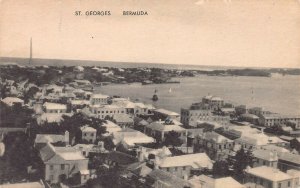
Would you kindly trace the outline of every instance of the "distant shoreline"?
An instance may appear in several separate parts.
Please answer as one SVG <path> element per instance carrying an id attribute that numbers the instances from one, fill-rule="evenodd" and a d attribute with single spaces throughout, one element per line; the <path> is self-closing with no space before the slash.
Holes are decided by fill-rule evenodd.
<path id="1" fill-rule="evenodd" d="M 121 68 L 133 68 L 140 67 L 151 68 L 168 67 L 176 69 L 187 70 L 196 70 L 211 71 L 215 70 L 236 69 L 300 69 L 294 67 L 290 68 L 278 67 L 274 68 L 270 67 L 258 67 L 236 66 L 232 66 L 228 65 L 224 66 L 216 65 L 205 65 L 183 64 L 165 64 L 159 63 L 137 62 L 131 62 L 109 61 L 87 60 L 62 59 L 52 59 L 36 58 L 32 58 L 32 65 L 39 66 L 45 65 L 52 66 L 76 66 L 80 65 L 89 66 L 107 66 Z M 3 63 L 17 63 L 21 65 L 28 65 L 29 58 L 17 57 L 0 57 L 0 65 Z"/>

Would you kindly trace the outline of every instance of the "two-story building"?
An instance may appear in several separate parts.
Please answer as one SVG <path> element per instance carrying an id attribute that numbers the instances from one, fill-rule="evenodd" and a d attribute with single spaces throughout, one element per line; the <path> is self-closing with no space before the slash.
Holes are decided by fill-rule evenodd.
<path id="1" fill-rule="evenodd" d="M 108 95 L 98 94 L 93 94 L 90 98 L 90 104 L 93 105 L 103 105 L 108 104 L 109 95 L 108 97 Z"/>
<path id="2" fill-rule="evenodd" d="M 55 103 L 45 102 L 43 105 L 44 112 L 47 113 L 66 113 L 67 111 L 67 106 L 65 104 Z"/>
<path id="3" fill-rule="evenodd" d="M 73 178 L 77 180 L 79 184 L 85 184 L 88 179 L 90 178 L 89 174 L 88 165 L 88 160 L 78 151 L 70 147 L 55 147 L 48 142 L 44 147 L 39 150 L 39 153 L 44 165 L 43 167 L 44 173 L 44 179 L 50 183 L 58 183 L 70 178 Z"/>
<path id="4" fill-rule="evenodd" d="M 188 108 L 182 108 L 181 110 L 181 114 L 180 119 L 181 123 L 185 126 L 194 126 L 194 128 L 197 124 L 197 121 L 209 121 L 212 115 L 211 112 L 209 105 L 201 103 L 194 103 Z"/>
<path id="5" fill-rule="evenodd" d="M 159 141 L 164 141 L 165 139 L 165 134 L 167 134 L 172 131 L 179 133 L 181 138 L 184 139 L 186 139 L 186 129 L 180 126 L 183 125 L 179 122 L 175 120 L 167 120 L 165 121 L 155 121 L 145 126 L 144 130 L 145 134 L 146 134 L 154 138 Z"/>
<path id="6" fill-rule="evenodd" d="M 297 188 L 299 184 L 299 178 L 300 177 L 296 178 L 286 173 L 282 172 L 275 168 L 264 166 L 261 166 L 253 168 L 249 168 L 245 170 L 246 176 L 247 176 L 246 181 L 247 182 L 256 183 L 254 184 L 260 185 L 266 188 Z"/>
<path id="7" fill-rule="evenodd" d="M 277 153 L 272 151 L 260 149 L 254 149 L 252 153 L 255 159 L 255 161 L 253 165 L 253 167 L 263 166 L 274 167 L 272 168 L 277 168 L 278 162 L 278 158 Z"/>
<path id="8" fill-rule="evenodd" d="M 292 169 L 300 171 L 300 156 L 299 154 L 295 154 L 287 152 L 283 153 L 280 153 L 278 157 L 279 157 L 278 162 L 278 168 L 283 171 L 286 172 L 288 170 Z"/>
<path id="9" fill-rule="evenodd" d="M 211 160 L 207 155 L 206 153 L 199 153 L 195 154 L 191 154 L 176 156 L 170 157 L 166 157 L 160 160 L 156 158 L 155 165 L 156 165 L 162 170 L 170 173 L 176 176 L 186 180 L 190 177 L 193 173 L 209 169 L 212 169 L 212 165 L 213 165 Z"/>
<path id="10" fill-rule="evenodd" d="M 230 150 L 232 150 L 234 146 L 234 141 L 227 138 L 213 131 L 214 132 L 205 132 L 196 136 L 195 140 L 194 141 L 194 151 L 197 152 L 203 152 L 205 151 L 210 157 L 211 158 L 216 160 L 226 158 L 228 155 Z"/>
<path id="11" fill-rule="evenodd" d="M 100 119 L 105 119 L 107 117 L 112 117 L 117 114 L 125 114 L 126 112 L 124 108 L 119 106 L 113 105 L 91 105 L 89 108 L 91 113 L 92 113 L 94 117 L 96 117 Z"/>

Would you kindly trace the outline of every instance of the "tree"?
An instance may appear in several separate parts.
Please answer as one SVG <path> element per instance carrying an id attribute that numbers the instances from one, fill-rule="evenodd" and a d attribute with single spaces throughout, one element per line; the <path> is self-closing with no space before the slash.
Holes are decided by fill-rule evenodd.
<path id="1" fill-rule="evenodd" d="M 114 143 L 113 142 L 111 137 L 105 137 L 103 140 L 104 144 L 104 148 L 107 150 L 111 151 L 112 150 L 116 147 Z"/>
<path id="2" fill-rule="evenodd" d="M 233 170 L 233 174 L 236 179 L 242 183 L 245 177 L 245 173 L 244 171 L 247 167 L 248 166 L 252 167 L 254 162 L 254 158 L 251 150 L 248 150 L 246 153 L 243 148 L 238 151 L 233 159 L 233 166 L 232 164 Z"/>
<path id="3" fill-rule="evenodd" d="M 173 148 L 176 147 L 181 146 L 183 142 L 182 141 L 180 138 L 180 133 L 178 133 L 174 131 L 170 131 L 169 133 L 165 134 L 165 139 L 163 143 L 166 146 L 173 146 Z"/>
<path id="4" fill-rule="evenodd" d="M 216 161 L 213 166 L 213 175 L 215 178 L 219 178 L 228 176 L 229 174 L 229 166 L 227 161 L 223 160 L 218 160 L 220 161 Z"/>

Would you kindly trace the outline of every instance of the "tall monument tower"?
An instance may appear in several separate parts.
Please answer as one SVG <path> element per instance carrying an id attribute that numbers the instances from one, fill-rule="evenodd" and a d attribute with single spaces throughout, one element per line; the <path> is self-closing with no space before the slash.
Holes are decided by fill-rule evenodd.
<path id="1" fill-rule="evenodd" d="M 32 64 L 32 36 L 30 39 L 30 51 L 29 64 Z"/>

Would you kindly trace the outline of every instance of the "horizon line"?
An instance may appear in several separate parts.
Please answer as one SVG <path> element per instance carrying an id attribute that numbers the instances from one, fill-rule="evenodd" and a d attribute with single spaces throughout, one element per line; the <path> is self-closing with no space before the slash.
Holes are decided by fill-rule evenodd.
<path id="1" fill-rule="evenodd" d="M 274 67 L 260 66 L 262 67 L 254 66 L 246 66 L 240 65 L 242 66 L 224 65 L 218 65 L 198 64 L 185 64 L 167 63 L 147 62 L 138 61 L 140 62 L 127 61 L 121 61 L 105 60 L 101 60 L 83 59 L 79 59 L 53 58 L 42 58 L 38 57 L 38 58 L 31 57 L 32 61 L 37 60 L 50 60 L 55 61 L 53 60 L 62 61 L 88 61 L 102 63 L 106 62 L 107 63 L 117 63 L 122 64 L 120 63 L 133 64 L 145 64 L 152 65 L 150 64 L 157 65 L 164 65 L 183 66 L 200 66 L 219 67 L 226 67 L 231 68 L 229 67 L 236 68 L 241 68 L 260 69 L 300 69 L 300 67 Z M 6 58 L 17 59 L 31 59 L 28 57 L 16 57 L 4 56 L 0 56 L 0 64 L 3 64 L 2 59 Z M 90 66 L 92 65 L 81 65 L 84 66 Z M 69 66 L 67 65 L 61 65 L 64 66 Z M 17 63 L 21 63 L 19 62 L 14 62 Z M 92 64 L 94 65 L 93 66 L 98 66 L 96 65 Z M 71 66 L 75 66 L 73 65 L 68 65 Z"/>

